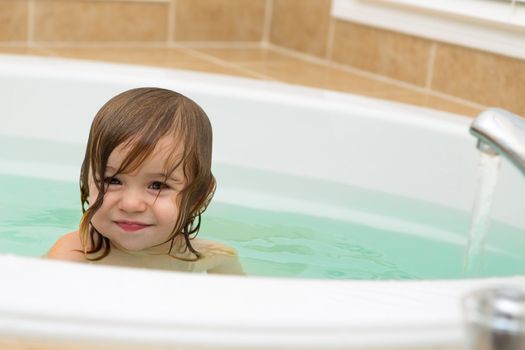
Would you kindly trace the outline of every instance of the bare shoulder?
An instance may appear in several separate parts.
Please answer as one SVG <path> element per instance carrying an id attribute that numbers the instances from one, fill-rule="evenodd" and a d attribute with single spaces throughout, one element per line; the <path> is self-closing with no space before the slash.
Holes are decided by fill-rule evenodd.
<path id="1" fill-rule="evenodd" d="M 49 259 L 54 259 L 74 261 L 85 261 L 85 258 L 82 249 L 79 233 L 78 231 L 74 231 L 66 234 L 60 237 L 46 254 L 45 257 Z"/>
<path id="2" fill-rule="evenodd" d="M 205 256 L 221 255 L 230 256 L 234 257 L 237 256 L 237 251 L 232 247 L 220 242 L 209 240 L 200 239 L 196 239 L 191 243 L 194 248 Z"/>
<path id="3" fill-rule="evenodd" d="M 208 273 L 219 274 L 225 274 L 246 275 L 239 261 L 236 250 L 232 247 L 220 242 L 199 239 L 192 242 L 195 249 L 202 254 L 202 261 L 206 267 L 205 268 Z"/>

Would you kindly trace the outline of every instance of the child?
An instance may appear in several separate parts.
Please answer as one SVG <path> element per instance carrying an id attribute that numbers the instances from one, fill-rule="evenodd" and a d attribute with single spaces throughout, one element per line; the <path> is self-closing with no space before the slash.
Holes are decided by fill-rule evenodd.
<path id="1" fill-rule="evenodd" d="M 78 231 L 66 234 L 57 241 L 47 254 L 47 258 L 116 265 L 214 273 L 244 274 L 234 249 L 219 243 L 194 238 L 199 230 L 201 217 L 214 193 L 216 183 L 211 171 L 212 143 L 212 132 L 210 123 L 205 113 L 195 102 L 176 92 L 158 88 L 139 88 L 123 92 L 107 102 L 96 115 L 92 124 L 80 176 L 81 199 L 83 214 Z"/>

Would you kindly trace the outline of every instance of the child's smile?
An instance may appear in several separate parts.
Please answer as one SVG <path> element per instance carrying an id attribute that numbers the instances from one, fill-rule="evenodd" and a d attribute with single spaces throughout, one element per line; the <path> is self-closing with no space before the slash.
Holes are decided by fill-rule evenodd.
<path id="1" fill-rule="evenodd" d="M 115 221 L 115 223 L 125 231 L 132 232 L 144 229 L 145 228 L 151 226 L 151 225 L 135 221 L 122 220 Z"/>
<path id="2" fill-rule="evenodd" d="M 96 212 L 91 223 L 103 236 L 107 237 L 116 248 L 128 251 L 143 251 L 154 247 L 156 251 L 164 250 L 164 243 L 168 242 L 175 227 L 179 212 L 177 196 L 184 186 L 184 176 L 181 165 L 166 178 L 166 161 L 174 149 L 177 154 L 178 149 L 174 145 L 173 137 L 163 137 L 156 146 L 153 152 L 137 169 L 130 173 L 116 173 L 127 155 L 128 149 L 121 145 L 114 150 L 109 157 L 105 175 L 104 183 L 107 188 L 102 205 Z M 91 198 L 96 199 L 98 194 L 98 190 L 92 178 L 89 187 Z"/>

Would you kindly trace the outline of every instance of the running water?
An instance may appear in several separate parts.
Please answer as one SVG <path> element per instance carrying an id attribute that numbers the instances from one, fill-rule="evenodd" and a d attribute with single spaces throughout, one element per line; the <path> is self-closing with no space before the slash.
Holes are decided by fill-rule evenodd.
<path id="1" fill-rule="evenodd" d="M 474 277 L 479 276 L 483 258 L 485 237 L 490 224 L 490 211 L 492 206 L 494 193 L 497 183 L 501 158 L 499 155 L 489 152 L 481 151 L 478 166 L 478 184 L 477 193 L 472 210 L 470 227 L 467 244 L 464 257 L 463 272 L 463 277 Z"/>

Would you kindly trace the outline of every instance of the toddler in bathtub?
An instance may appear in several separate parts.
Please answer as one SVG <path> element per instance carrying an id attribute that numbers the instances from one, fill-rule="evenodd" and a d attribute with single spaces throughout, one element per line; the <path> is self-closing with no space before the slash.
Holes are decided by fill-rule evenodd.
<path id="1" fill-rule="evenodd" d="M 102 107 L 93 120 L 80 176 L 80 186 L 83 215 L 78 230 L 64 235 L 57 241 L 47 254 L 46 258 L 116 265 L 211 273 L 244 274 L 233 248 L 219 243 L 195 238 L 199 230 L 201 217 L 214 193 L 216 183 L 211 171 L 212 145 L 212 130 L 207 115 L 195 102 L 176 92 L 158 88 L 137 88 L 122 93 L 112 98 Z"/>

